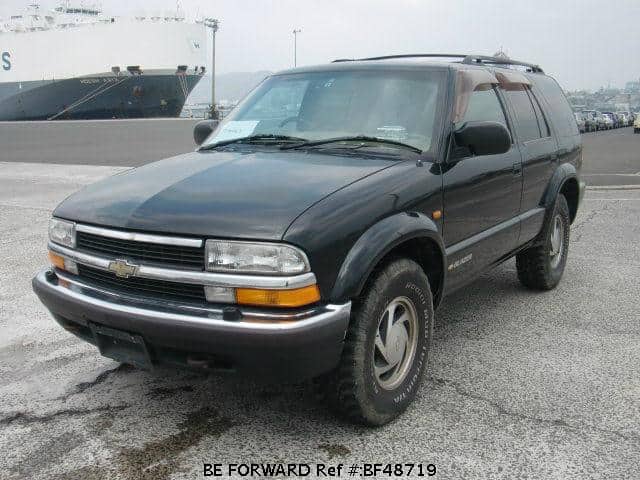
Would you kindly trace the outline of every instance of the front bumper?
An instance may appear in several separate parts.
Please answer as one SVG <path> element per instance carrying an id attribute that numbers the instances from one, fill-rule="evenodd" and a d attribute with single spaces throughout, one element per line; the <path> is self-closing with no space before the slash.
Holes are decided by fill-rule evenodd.
<path id="1" fill-rule="evenodd" d="M 58 271 L 43 269 L 32 281 L 33 290 L 62 326 L 84 340 L 96 344 L 95 327 L 106 327 L 141 337 L 144 341 L 151 364 L 169 363 L 211 370 L 229 370 L 250 376 L 277 381 L 295 381 L 315 377 L 332 369 L 338 364 L 350 316 L 351 302 L 341 305 L 324 305 L 300 310 L 269 310 L 229 307 L 203 306 L 165 302 L 120 294 L 93 287 L 77 278 Z"/>

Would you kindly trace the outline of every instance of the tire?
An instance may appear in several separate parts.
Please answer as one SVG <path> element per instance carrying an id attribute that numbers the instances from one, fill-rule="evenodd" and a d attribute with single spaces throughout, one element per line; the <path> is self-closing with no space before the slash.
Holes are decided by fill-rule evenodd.
<path id="1" fill-rule="evenodd" d="M 426 367 L 432 339 L 434 314 L 432 295 L 427 277 L 421 267 L 412 260 L 401 258 L 391 261 L 375 272 L 359 299 L 355 302 L 342 356 L 338 367 L 319 381 L 322 392 L 334 411 L 351 421 L 370 426 L 381 426 L 391 421 L 403 412 L 413 400 L 422 380 L 423 372 Z M 386 329 L 390 308 L 395 307 L 393 330 Z M 380 373 L 396 361 L 396 365 L 385 372 Z M 399 324 L 406 314 L 409 319 Z M 391 339 L 384 334 L 394 332 Z M 382 346 L 386 351 L 386 355 L 382 355 Z"/>
<path id="2" fill-rule="evenodd" d="M 561 280 L 567 260 L 570 234 L 570 215 L 566 199 L 563 194 L 558 194 L 552 213 L 546 222 L 541 233 L 539 244 L 525 250 L 516 255 L 516 264 L 519 281 L 526 287 L 535 290 L 550 290 L 556 287 Z"/>

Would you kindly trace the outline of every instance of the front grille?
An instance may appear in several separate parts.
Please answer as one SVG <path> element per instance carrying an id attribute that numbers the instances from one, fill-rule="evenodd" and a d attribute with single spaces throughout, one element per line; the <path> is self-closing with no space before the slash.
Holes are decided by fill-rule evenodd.
<path id="1" fill-rule="evenodd" d="M 106 255 L 115 258 L 125 258 L 141 263 L 175 266 L 186 269 L 199 270 L 204 270 L 204 247 L 190 247 L 158 244 L 127 240 L 118 239 L 96 235 L 85 232 L 76 232 L 76 247 L 82 251 Z"/>
<path id="2" fill-rule="evenodd" d="M 162 300 L 173 300 L 193 302 L 205 302 L 204 286 L 200 285 L 187 284 L 155 280 L 135 277 L 125 278 L 121 278 L 110 272 L 105 271 L 78 264 L 78 273 L 80 278 L 87 280 L 93 285 L 103 287 L 108 290 L 128 294 L 137 294 Z"/>

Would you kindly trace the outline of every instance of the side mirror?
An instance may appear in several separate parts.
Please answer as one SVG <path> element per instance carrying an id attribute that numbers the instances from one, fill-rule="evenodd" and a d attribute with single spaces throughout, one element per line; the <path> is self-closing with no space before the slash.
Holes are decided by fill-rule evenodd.
<path id="1" fill-rule="evenodd" d="M 198 122 L 194 128 L 193 134 L 196 145 L 201 145 L 219 124 L 219 120 L 205 120 Z"/>
<path id="2" fill-rule="evenodd" d="M 460 147 L 465 147 L 474 155 L 493 155 L 505 153 L 510 150 L 512 142 L 511 136 L 505 125 L 499 122 L 481 121 L 471 121 L 465 123 L 457 130 L 454 133 L 456 144 Z"/>

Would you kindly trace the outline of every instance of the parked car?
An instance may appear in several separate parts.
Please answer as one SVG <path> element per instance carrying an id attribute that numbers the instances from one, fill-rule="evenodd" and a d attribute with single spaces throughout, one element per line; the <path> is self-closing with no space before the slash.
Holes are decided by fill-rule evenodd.
<path id="1" fill-rule="evenodd" d="M 605 123 L 605 129 L 613 129 L 615 126 L 615 122 L 614 117 L 612 114 L 608 113 L 603 113 L 602 115 L 604 119 Z"/>
<path id="2" fill-rule="evenodd" d="M 585 187 L 580 178 L 582 141 L 571 109 L 559 85 L 536 65 L 490 57 L 460 56 L 460 62 L 435 62 L 410 55 L 335 62 L 327 65 L 285 71 L 268 77 L 225 120 L 200 122 L 194 133 L 199 150 L 114 175 L 67 198 L 54 210 L 49 229 L 50 266 L 33 278 L 34 291 L 64 329 L 97 346 L 102 355 L 147 369 L 164 362 L 209 371 L 225 370 L 272 380 L 316 378 L 331 405 L 354 421 L 377 426 L 391 421 L 410 404 L 420 386 L 432 346 L 435 309 L 453 293 L 498 264 L 515 255 L 518 279 L 527 288 L 544 291 L 559 285 L 568 257 L 570 231 Z M 523 73 L 500 65 L 527 68 Z"/>
<path id="3" fill-rule="evenodd" d="M 620 114 L 624 116 L 624 123 L 623 121 L 625 127 L 633 125 L 634 119 L 631 112 L 620 112 Z"/>
<path id="4" fill-rule="evenodd" d="M 605 130 L 609 129 L 610 125 L 610 121 L 602 112 L 596 111 L 596 119 L 598 126 L 598 130 Z"/>
<path id="5" fill-rule="evenodd" d="M 584 119 L 586 132 L 598 131 L 597 121 L 595 116 L 595 112 L 591 111 L 582 111 L 581 114 Z"/>
<path id="6" fill-rule="evenodd" d="M 621 128 L 626 125 L 624 125 L 625 120 L 621 114 L 617 112 L 612 112 L 612 116 L 614 121 L 614 128 Z"/>
<path id="7" fill-rule="evenodd" d="M 607 124 L 601 112 L 594 110 L 587 110 L 583 112 L 589 114 L 592 118 L 595 126 L 595 130 L 597 131 L 606 129 Z"/>
<path id="8" fill-rule="evenodd" d="M 582 133 L 586 132 L 586 122 L 584 117 L 581 113 L 575 112 L 574 115 L 580 133 Z"/>

